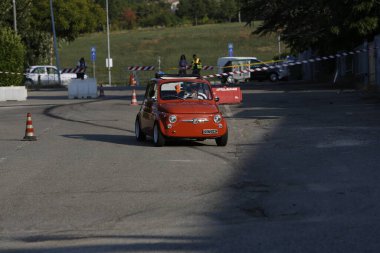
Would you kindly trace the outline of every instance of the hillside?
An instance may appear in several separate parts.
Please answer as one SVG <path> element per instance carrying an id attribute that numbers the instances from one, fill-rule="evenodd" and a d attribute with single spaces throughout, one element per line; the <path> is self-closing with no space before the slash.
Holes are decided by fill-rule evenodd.
<path id="1" fill-rule="evenodd" d="M 110 33 L 111 52 L 111 56 L 114 66 L 112 69 L 112 84 L 118 83 L 124 86 L 127 82 L 129 74 L 126 70 L 127 67 L 133 65 L 155 65 L 158 69 L 158 56 L 161 60 L 161 69 L 170 73 L 176 73 L 175 67 L 181 54 L 185 54 L 190 64 L 191 56 L 195 53 L 202 59 L 203 65 L 210 65 L 215 66 L 218 57 L 227 56 L 228 52 L 227 45 L 231 41 L 234 45 L 234 56 L 255 56 L 263 60 L 270 60 L 278 51 L 278 46 L 276 36 L 260 37 L 251 34 L 252 28 L 243 27 L 245 24 L 233 23 L 231 24 L 222 24 L 169 28 L 154 28 Z M 108 71 L 105 66 L 105 61 L 107 54 L 107 37 L 105 33 L 97 33 L 83 36 L 71 43 L 61 45 L 60 52 L 60 57 L 61 67 L 74 67 L 81 56 L 85 57 L 88 67 L 88 76 L 93 76 L 93 66 L 91 60 L 91 47 L 96 47 L 96 68 L 95 73 L 99 83 L 108 83 Z M 147 79 L 153 76 L 152 72 L 139 74 L 140 79 Z M 216 72 L 214 71 L 203 71 L 203 74 Z"/>

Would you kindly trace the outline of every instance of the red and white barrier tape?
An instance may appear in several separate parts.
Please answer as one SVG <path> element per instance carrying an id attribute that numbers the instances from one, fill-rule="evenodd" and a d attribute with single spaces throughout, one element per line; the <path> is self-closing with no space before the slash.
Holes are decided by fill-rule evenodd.
<path id="1" fill-rule="evenodd" d="M 62 69 L 61 73 L 83 73 L 85 72 L 85 68 L 81 67 L 78 67 L 74 68 L 66 68 Z"/>
<path id="2" fill-rule="evenodd" d="M 313 58 L 305 60 L 286 63 L 280 64 L 273 66 L 274 65 L 270 65 L 267 67 L 257 68 L 244 70 L 240 71 L 235 71 L 218 74 L 214 74 L 210 75 L 202 76 L 202 78 L 207 79 L 207 78 L 224 77 L 228 77 L 229 75 L 246 73 L 260 71 L 266 71 L 266 70 L 278 68 L 282 66 L 285 67 L 299 65 L 327 60 L 329 60 L 339 58 L 345 56 L 352 55 L 369 51 L 369 49 L 361 49 L 352 51 L 340 53 L 333 55 Z"/>
<path id="3" fill-rule="evenodd" d="M 155 67 L 153 66 L 131 66 L 127 68 L 130 71 L 151 71 L 155 70 Z"/>
<path id="4" fill-rule="evenodd" d="M 128 71 L 151 71 L 155 70 L 155 66 L 129 66 L 131 67 L 127 67 Z M 213 70 L 214 68 L 214 66 L 204 66 L 203 65 L 202 70 Z M 191 66 L 187 66 L 186 69 L 190 70 L 191 68 Z M 178 69 L 176 68 L 169 68 L 172 70 Z"/>
<path id="5" fill-rule="evenodd" d="M 23 73 L 19 73 L 4 71 L 0 71 L 0 74 L 4 74 L 19 75 L 25 75 Z"/>

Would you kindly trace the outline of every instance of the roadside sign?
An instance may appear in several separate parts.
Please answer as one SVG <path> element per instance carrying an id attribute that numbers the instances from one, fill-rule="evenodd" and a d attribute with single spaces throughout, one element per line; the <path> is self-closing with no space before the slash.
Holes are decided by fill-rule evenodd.
<path id="1" fill-rule="evenodd" d="M 233 57 L 233 43 L 228 43 L 228 47 L 229 57 Z"/>
<path id="2" fill-rule="evenodd" d="M 93 47 L 91 49 L 91 60 L 94 62 L 96 59 L 96 49 L 97 48 Z"/>
<path id="3" fill-rule="evenodd" d="M 107 58 L 106 61 L 106 67 L 109 68 L 113 67 L 113 63 L 112 58 Z"/>

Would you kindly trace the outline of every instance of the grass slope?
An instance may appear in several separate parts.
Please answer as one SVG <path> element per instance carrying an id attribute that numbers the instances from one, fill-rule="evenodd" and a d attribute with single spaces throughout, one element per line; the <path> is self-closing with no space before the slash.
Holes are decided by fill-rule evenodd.
<path id="1" fill-rule="evenodd" d="M 112 84 L 117 83 L 123 85 L 127 84 L 129 75 L 126 69 L 128 66 L 137 65 L 141 66 L 154 65 L 158 69 L 158 56 L 161 60 L 161 69 L 166 72 L 171 73 L 177 73 L 175 69 L 181 54 L 185 54 L 189 64 L 194 53 L 201 58 L 203 65 L 207 65 L 216 66 L 217 59 L 228 54 L 227 46 L 230 41 L 234 44 L 234 56 L 255 56 L 263 60 L 270 60 L 277 53 L 278 49 L 277 38 L 273 36 L 260 37 L 251 34 L 252 28 L 244 27 L 244 24 L 235 23 L 219 24 L 196 26 L 169 28 L 156 28 L 117 32 L 110 33 L 111 57 L 113 59 L 112 78 Z M 80 37 L 73 42 L 62 45 L 60 51 L 60 57 L 61 67 L 74 67 L 81 56 L 85 57 L 88 67 L 88 76 L 93 77 L 93 66 L 91 60 L 91 47 L 96 47 L 97 56 L 95 73 L 99 83 L 108 83 L 108 71 L 105 66 L 105 61 L 107 54 L 107 37 L 105 33 L 95 33 Z M 153 76 L 153 72 L 139 72 L 139 78 L 146 80 Z M 201 74 L 216 73 L 216 70 L 212 71 L 203 71 Z"/>

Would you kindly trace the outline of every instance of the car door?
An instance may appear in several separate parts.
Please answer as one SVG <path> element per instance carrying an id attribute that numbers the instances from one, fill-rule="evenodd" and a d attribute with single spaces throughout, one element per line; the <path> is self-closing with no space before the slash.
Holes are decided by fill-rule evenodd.
<path id="1" fill-rule="evenodd" d="M 59 83 L 58 80 L 58 72 L 55 68 L 51 67 L 48 67 L 46 68 L 47 72 L 47 84 L 50 85 L 55 85 Z"/>
<path id="2" fill-rule="evenodd" d="M 259 70 L 261 71 L 257 71 L 251 72 L 251 79 L 256 80 L 263 80 L 267 79 L 267 71 L 265 70 Z M 264 63 L 258 60 L 251 60 L 251 69 L 255 69 L 265 67 L 263 66 L 267 66 Z"/>
<path id="3" fill-rule="evenodd" d="M 157 85 L 156 81 L 150 81 L 147 86 L 146 90 L 142 107 L 141 116 L 141 126 L 142 130 L 146 133 L 152 133 L 155 119 L 154 112 L 154 107 L 156 110 L 157 106 Z"/>
<path id="4" fill-rule="evenodd" d="M 232 61 L 233 70 L 231 71 L 238 71 L 242 73 L 238 74 L 233 74 L 233 76 L 234 80 L 239 81 L 245 81 L 245 80 L 250 78 L 250 73 L 244 73 L 241 71 L 249 70 L 250 62 L 249 60 L 242 60 L 242 59 L 240 60 Z"/>
<path id="5" fill-rule="evenodd" d="M 35 67 L 32 71 L 30 75 L 30 77 L 33 81 L 35 84 L 42 85 L 46 85 L 48 82 L 46 70 L 47 69 L 43 66 L 38 66 L 40 67 Z"/>

